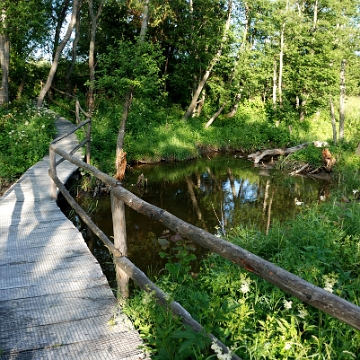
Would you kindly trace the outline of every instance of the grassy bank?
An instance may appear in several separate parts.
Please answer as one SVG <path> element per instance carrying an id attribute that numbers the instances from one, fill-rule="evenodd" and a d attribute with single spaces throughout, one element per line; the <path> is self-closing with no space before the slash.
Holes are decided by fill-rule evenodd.
<path id="1" fill-rule="evenodd" d="M 157 282 L 158 286 L 170 294 L 172 298 L 189 310 L 192 316 L 243 359 L 357 359 L 360 352 L 360 336 L 358 331 L 285 293 L 279 289 L 215 254 L 211 254 L 202 261 L 200 271 L 195 274 L 191 272 L 192 255 L 187 252 L 186 242 L 180 241 L 175 252 L 164 254 L 169 261 Z M 360 292 L 360 180 L 358 175 L 344 180 L 345 186 L 340 193 L 334 194 L 329 201 L 310 208 L 305 207 L 296 218 L 281 225 L 275 223 L 267 235 L 249 228 L 237 227 L 231 230 L 228 240 L 301 277 L 306 280 L 359 306 Z M 212 356 L 211 343 L 203 334 L 196 334 L 182 325 L 168 313 L 150 301 L 152 296 L 138 291 L 127 305 L 126 310 L 153 351 L 153 359 L 207 359 Z"/>
<path id="2" fill-rule="evenodd" d="M 243 359 L 357 359 L 360 352 L 360 339 L 359 332 L 276 288 L 215 254 L 210 255 L 202 261 L 200 271 L 195 274 L 191 272 L 192 255 L 188 253 L 186 243 L 179 241 L 176 253 L 163 254 L 169 261 L 160 278 L 156 279 L 158 286 L 191 312 L 192 316 Z M 232 229 L 227 239 L 320 287 L 360 306 L 360 173 L 360 157 L 355 150 L 360 139 L 358 112 L 358 103 L 355 99 L 348 113 L 348 122 L 345 132 L 347 140 L 335 146 L 331 141 L 332 133 L 326 116 L 321 114 L 292 129 L 292 134 L 287 133 L 286 145 L 315 140 L 328 141 L 330 150 L 338 160 L 333 175 L 334 180 L 342 184 L 341 190 L 331 195 L 327 202 L 304 208 L 297 218 L 282 224 L 274 224 L 267 235 L 250 228 L 238 227 Z M 220 354 L 215 355 L 210 342 L 203 334 L 195 334 L 167 312 L 153 303 L 149 294 L 139 291 L 127 304 L 126 311 L 133 320 L 149 346 L 154 359 L 228 359 Z M 320 167 L 319 148 L 309 147 L 279 162 L 307 162 Z M 285 145 L 285 141 L 277 143 L 269 139 L 257 144 L 249 142 L 249 147 L 243 150 L 251 150 L 269 145 Z M 240 133 L 243 139 L 248 132 L 244 131 Z"/>

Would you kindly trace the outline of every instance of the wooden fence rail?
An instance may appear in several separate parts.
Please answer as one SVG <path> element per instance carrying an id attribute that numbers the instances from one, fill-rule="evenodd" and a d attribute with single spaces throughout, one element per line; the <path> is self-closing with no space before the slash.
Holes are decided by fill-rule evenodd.
<path id="1" fill-rule="evenodd" d="M 114 232 L 114 243 L 95 225 L 87 214 L 76 202 L 56 175 L 56 154 L 90 173 L 110 187 L 112 200 L 112 211 L 119 214 L 124 214 L 124 211 L 116 211 L 116 208 L 126 205 L 138 212 L 160 222 L 171 230 L 216 253 L 252 273 L 262 278 L 304 302 L 332 316 L 360 331 L 360 307 L 342 298 L 324 290 L 234 244 L 219 238 L 180 219 L 168 212 L 146 202 L 121 186 L 120 182 L 112 177 L 100 171 L 95 167 L 80 160 L 56 146 L 57 138 L 50 146 L 50 164 L 49 175 L 53 181 L 52 190 L 52 197 L 57 198 L 57 187 L 80 217 L 108 248 L 113 255 L 117 270 L 117 277 L 122 279 L 120 287 L 123 295 L 128 296 L 127 283 L 129 277 L 143 289 L 154 293 L 156 300 L 162 305 L 166 306 L 183 319 L 183 323 L 191 326 L 194 331 L 205 331 L 203 327 L 192 318 L 190 314 L 175 301 L 170 301 L 169 296 L 148 279 L 145 274 L 127 259 L 125 222 L 124 218 L 118 219 L 113 212 Z M 227 347 L 211 334 L 207 335 L 223 349 L 224 353 L 228 352 Z M 78 128 L 87 124 L 86 120 L 76 128 Z M 233 359 L 240 359 L 237 355 L 233 355 Z M 120 226 L 120 231 L 115 230 Z"/>

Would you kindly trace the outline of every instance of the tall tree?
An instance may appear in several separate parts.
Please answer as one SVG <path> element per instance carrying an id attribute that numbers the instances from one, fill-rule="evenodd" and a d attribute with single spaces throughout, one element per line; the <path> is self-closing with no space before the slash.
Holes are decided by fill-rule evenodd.
<path id="1" fill-rule="evenodd" d="M 55 26 L 55 32 L 52 53 L 52 60 L 54 60 L 56 52 L 56 50 L 59 44 L 60 40 L 60 35 L 69 10 L 71 5 L 71 0 L 56 0 L 52 2 L 52 19 L 53 23 Z"/>
<path id="2" fill-rule="evenodd" d="M 28 61 L 31 54 L 34 50 L 40 48 L 43 41 L 49 36 L 48 0 L 44 0 L 40 1 L 34 0 L 23 1 L 19 0 L 2 0 L 0 3 L 0 59 L 2 74 L 2 78 L 0 92 L 0 105 L 6 105 L 9 100 L 9 87 L 10 57 L 14 59 L 13 64 L 21 65 L 24 69 L 27 60 Z M 12 83 L 15 83 L 15 76 L 12 76 Z"/>
<path id="3" fill-rule="evenodd" d="M 1 19 L 1 23 L 2 27 L 0 35 L 0 61 L 1 65 L 2 77 L 0 92 L 0 106 L 6 105 L 9 100 L 9 74 L 10 52 L 10 40 L 7 27 L 7 21 L 6 8 L 2 8 Z"/>
<path id="4" fill-rule="evenodd" d="M 90 35 L 89 58 L 89 83 L 88 106 L 88 110 L 91 117 L 91 113 L 92 115 L 94 104 L 94 100 L 95 78 L 95 45 L 97 25 L 98 20 L 102 10 L 103 5 L 106 0 L 101 0 L 98 6 L 96 13 L 95 12 L 93 0 L 88 0 L 89 6 L 89 15 L 91 23 Z"/>
<path id="5" fill-rule="evenodd" d="M 116 147 L 116 161 L 115 165 L 116 169 L 116 173 L 115 177 L 121 181 L 124 177 L 126 166 L 126 152 L 123 150 L 125 134 L 126 124 L 129 115 L 133 94 L 134 86 L 130 85 L 126 92 L 123 110 L 118 133 Z M 149 12 L 149 0 L 143 0 L 143 9 L 141 19 L 141 27 L 139 39 L 139 48 L 145 42 L 145 38 L 148 26 Z"/>
<path id="6" fill-rule="evenodd" d="M 41 90 L 37 102 L 37 106 L 38 110 L 42 106 L 45 96 L 49 90 L 52 84 L 58 65 L 61 53 L 65 46 L 69 40 L 76 22 L 77 17 L 77 13 L 80 7 L 80 0 L 73 0 L 72 13 L 70 21 L 65 35 L 63 39 L 58 46 L 56 50 L 55 54 L 48 76 L 47 80 L 45 84 Z"/>
<path id="7" fill-rule="evenodd" d="M 222 53 L 223 46 L 225 45 L 228 36 L 228 32 L 230 27 L 231 22 L 232 6 L 232 0 L 228 0 L 227 18 L 224 26 L 222 38 L 218 49 L 216 53 L 210 62 L 201 79 L 198 84 L 190 103 L 183 117 L 183 120 L 187 120 L 193 113 L 197 103 L 200 95 L 210 75 L 212 70 L 219 60 Z"/>

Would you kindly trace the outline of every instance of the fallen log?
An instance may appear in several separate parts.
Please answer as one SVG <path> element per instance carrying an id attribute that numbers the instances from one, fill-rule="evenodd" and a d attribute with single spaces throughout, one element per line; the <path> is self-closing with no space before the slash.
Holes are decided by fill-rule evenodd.
<path id="1" fill-rule="evenodd" d="M 311 144 L 312 144 L 317 147 L 321 147 L 329 145 L 325 142 L 315 141 L 313 142 L 309 142 L 305 143 L 292 147 L 284 149 L 276 148 L 278 149 L 270 149 L 260 152 L 258 152 L 248 155 L 248 158 L 253 160 L 254 164 L 258 164 L 264 157 L 269 156 L 286 156 L 302 149 L 306 147 Z"/>
<path id="2" fill-rule="evenodd" d="M 309 167 L 309 164 L 306 164 L 304 165 L 300 168 L 290 173 L 289 175 L 292 176 L 299 174 Z"/>

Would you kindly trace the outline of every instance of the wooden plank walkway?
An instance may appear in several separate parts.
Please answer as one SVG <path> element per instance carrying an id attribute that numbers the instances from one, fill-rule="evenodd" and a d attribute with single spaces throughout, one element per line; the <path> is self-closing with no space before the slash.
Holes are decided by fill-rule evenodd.
<path id="1" fill-rule="evenodd" d="M 66 218 L 50 195 L 49 160 L 47 155 L 43 160 L 32 167 L 0 199 L 0 359 L 123 359 L 136 360 L 150 358 L 139 348 L 143 344 L 129 319 L 122 313 L 102 272 L 100 266 L 89 250 L 82 236 L 72 223 Z M 58 176 L 64 183 L 77 168 L 66 161 L 58 166 Z M 68 132 L 73 125 L 62 117 L 56 121 L 59 136 Z M 77 142 L 75 134 L 57 143 L 63 150 L 70 151 Z"/>

